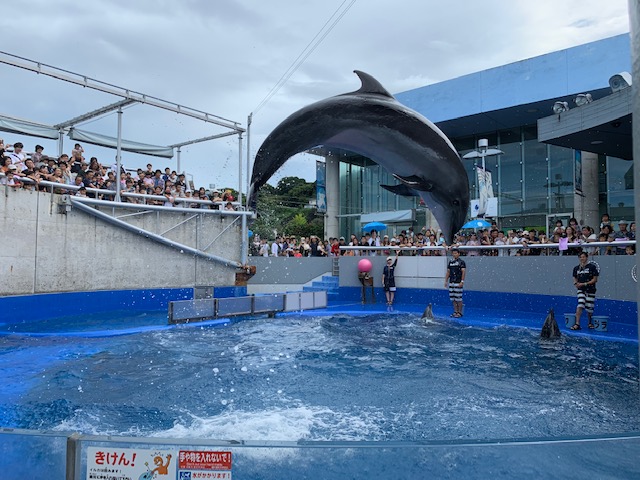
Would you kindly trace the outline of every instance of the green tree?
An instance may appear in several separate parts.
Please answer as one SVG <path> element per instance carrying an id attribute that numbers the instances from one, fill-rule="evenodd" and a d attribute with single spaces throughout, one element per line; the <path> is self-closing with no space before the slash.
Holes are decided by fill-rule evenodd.
<path id="1" fill-rule="evenodd" d="M 323 235 L 324 222 L 322 216 L 318 216 L 314 208 L 309 208 L 310 201 L 315 197 L 315 182 L 306 182 L 303 178 L 293 177 L 285 177 L 279 181 L 276 187 L 266 184 L 259 190 L 256 207 L 257 218 L 251 227 L 254 232 L 264 238 L 273 239 L 276 234 L 289 234 L 298 236 Z"/>

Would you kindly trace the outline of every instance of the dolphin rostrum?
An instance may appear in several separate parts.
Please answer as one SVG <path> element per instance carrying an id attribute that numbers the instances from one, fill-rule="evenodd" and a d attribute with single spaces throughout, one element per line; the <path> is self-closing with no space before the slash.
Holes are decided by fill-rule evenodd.
<path id="1" fill-rule="evenodd" d="M 435 125 L 418 113 L 401 104 L 374 78 L 368 74 L 355 70 L 363 85 L 359 90 L 325 99 L 305 107 L 292 114 L 274 129 L 265 140 L 256 154 L 248 197 L 248 204 L 254 209 L 258 191 L 281 166 L 292 156 L 318 146 L 348 150 L 368 158 L 382 166 L 409 190 L 416 192 L 424 201 L 434 215 L 448 243 L 463 224 L 469 207 L 469 191 L 467 175 L 457 152 L 449 140 Z"/>
<path id="2" fill-rule="evenodd" d="M 553 307 L 549 312 L 544 322 L 541 332 L 540 337 L 544 339 L 555 339 L 560 337 L 561 333 L 555 318 Z"/>

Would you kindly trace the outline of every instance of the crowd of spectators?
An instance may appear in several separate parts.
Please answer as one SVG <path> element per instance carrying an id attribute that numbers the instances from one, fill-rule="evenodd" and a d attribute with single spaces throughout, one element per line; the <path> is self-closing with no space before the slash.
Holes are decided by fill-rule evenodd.
<path id="1" fill-rule="evenodd" d="M 101 164 L 96 157 L 86 158 L 83 147 L 77 142 L 69 155 L 65 154 L 58 157 L 51 157 L 43 154 L 44 147 L 36 145 L 33 153 L 24 152 L 24 145 L 20 142 L 7 146 L 0 138 L 0 173 L 4 174 L 0 179 L 0 183 L 16 188 L 35 189 L 48 192 L 52 187 L 41 185 L 43 180 L 63 185 L 71 185 L 78 188 L 66 189 L 61 186 L 55 186 L 52 192 L 97 198 L 103 200 L 113 200 L 117 189 L 117 167 L 115 163 L 109 166 Z M 126 170 L 122 165 L 120 178 L 121 192 L 150 196 L 152 198 L 123 195 L 122 202 L 168 206 L 178 205 L 193 208 L 203 208 L 235 210 L 234 204 L 235 200 L 231 190 L 220 191 L 216 190 L 208 191 L 203 187 L 195 190 L 190 182 L 186 181 L 184 173 L 179 173 L 167 167 L 163 170 L 155 169 L 150 162 L 144 170 L 140 168 L 135 171 Z M 188 202 L 190 198 L 206 202 Z M 184 198 L 185 202 L 175 201 L 179 198 Z M 114 193 L 96 191 L 110 191 Z"/>
<path id="2" fill-rule="evenodd" d="M 622 240 L 635 240 L 636 222 L 629 224 L 624 220 L 618 221 L 616 230 L 608 215 L 604 214 L 597 233 L 591 226 L 580 226 L 575 218 L 571 218 L 565 227 L 562 220 L 558 220 L 550 237 L 544 231 L 533 229 L 511 229 L 506 231 L 499 229 L 495 222 L 488 228 L 466 233 L 461 232 L 455 235 L 453 246 L 466 246 L 461 251 L 462 255 L 477 256 L 579 255 L 583 250 L 592 255 L 635 255 L 635 245 L 616 246 L 614 242 Z M 375 230 L 358 236 L 352 233 L 348 241 L 343 237 L 322 240 L 314 236 L 309 237 L 281 236 L 270 242 L 265 239 L 255 238 L 252 247 L 252 254 L 260 256 L 342 256 L 389 255 L 400 246 L 400 256 L 441 256 L 446 254 L 447 245 L 441 231 L 424 227 L 416 234 L 412 226 L 394 236 L 381 235 Z M 592 242 L 611 243 L 611 245 L 588 246 Z M 380 247 L 376 249 L 341 248 L 339 247 Z M 510 246 L 515 248 L 489 248 L 493 246 Z M 424 247 L 446 247 L 432 249 Z M 478 246 L 478 249 L 468 248 Z"/>

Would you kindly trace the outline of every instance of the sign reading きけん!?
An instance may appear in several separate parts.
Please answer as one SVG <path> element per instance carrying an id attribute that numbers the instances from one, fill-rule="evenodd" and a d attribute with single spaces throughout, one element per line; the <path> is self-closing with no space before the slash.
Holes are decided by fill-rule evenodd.
<path id="1" fill-rule="evenodd" d="M 106 447 L 87 447 L 87 480 L 144 480 L 161 479 L 172 480 L 176 478 L 176 469 L 175 452 L 168 450 L 116 448 Z"/>
<path id="2" fill-rule="evenodd" d="M 194 451 L 180 450 L 178 457 L 179 480 L 206 479 L 216 479 L 231 480 L 232 476 L 232 453 L 228 451 Z"/>

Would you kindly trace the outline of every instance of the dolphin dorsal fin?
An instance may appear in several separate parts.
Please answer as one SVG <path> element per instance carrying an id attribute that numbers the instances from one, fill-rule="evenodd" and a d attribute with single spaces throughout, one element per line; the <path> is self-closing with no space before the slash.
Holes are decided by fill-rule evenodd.
<path id="1" fill-rule="evenodd" d="M 353 93 L 358 93 L 375 94 L 382 95 L 387 97 L 394 98 L 374 77 L 364 72 L 358 70 L 354 70 L 354 73 L 356 73 L 360 79 L 362 83 L 361 88 Z"/>

